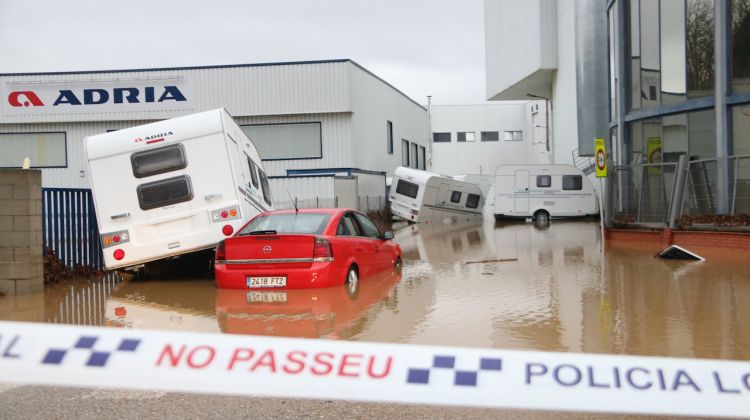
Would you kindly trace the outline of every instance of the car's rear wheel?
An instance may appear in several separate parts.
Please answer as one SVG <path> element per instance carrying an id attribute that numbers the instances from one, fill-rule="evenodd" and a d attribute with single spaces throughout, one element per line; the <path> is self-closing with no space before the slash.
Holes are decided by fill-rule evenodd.
<path id="1" fill-rule="evenodd" d="M 358 272 L 356 266 L 351 266 L 347 274 L 345 286 L 346 286 L 348 296 L 352 299 L 356 298 L 358 294 L 359 286 L 359 279 Z"/>
<path id="2" fill-rule="evenodd" d="M 394 268 L 397 270 L 395 271 L 400 271 L 402 268 L 402 261 L 401 257 L 397 257 L 396 262 L 395 260 Z"/>

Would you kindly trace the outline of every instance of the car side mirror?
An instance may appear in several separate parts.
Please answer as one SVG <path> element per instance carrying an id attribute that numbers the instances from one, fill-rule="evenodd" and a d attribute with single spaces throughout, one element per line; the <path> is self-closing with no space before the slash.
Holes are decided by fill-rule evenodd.
<path id="1" fill-rule="evenodd" d="M 394 235 L 392 231 L 386 231 L 385 233 L 384 231 L 383 238 L 385 240 L 392 240 L 394 237 Z"/>

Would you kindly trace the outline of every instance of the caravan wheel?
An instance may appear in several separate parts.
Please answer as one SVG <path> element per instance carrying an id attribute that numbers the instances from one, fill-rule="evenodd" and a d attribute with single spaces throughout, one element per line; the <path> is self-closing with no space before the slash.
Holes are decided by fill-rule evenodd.
<path id="1" fill-rule="evenodd" d="M 538 210 L 538 211 L 534 213 L 534 221 L 540 224 L 548 224 L 550 220 L 550 216 L 548 212 L 544 210 Z"/>

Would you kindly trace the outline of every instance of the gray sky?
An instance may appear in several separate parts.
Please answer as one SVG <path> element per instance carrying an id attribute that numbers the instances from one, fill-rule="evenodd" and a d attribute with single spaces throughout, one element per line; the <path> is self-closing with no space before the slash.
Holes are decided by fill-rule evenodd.
<path id="1" fill-rule="evenodd" d="M 423 104 L 430 93 L 435 104 L 482 103 L 485 99 L 483 5 L 482 0 L 192 0 L 0 0 L 0 73 L 97 70 L 214 65 L 351 58 Z"/>

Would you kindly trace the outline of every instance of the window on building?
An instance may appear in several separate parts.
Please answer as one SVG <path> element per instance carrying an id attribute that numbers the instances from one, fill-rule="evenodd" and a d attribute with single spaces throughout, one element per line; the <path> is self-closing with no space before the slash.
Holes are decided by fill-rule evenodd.
<path id="1" fill-rule="evenodd" d="M 442 142 L 451 142 L 451 133 L 449 132 L 434 132 L 433 135 L 433 142 L 437 143 Z"/>
<path id="2" fill-rule="evenodd" d="M 660 0 L 660 36 L 661 40 L 660 44 L 661 70 L 661 102 L 665 104 L 681 102 L 686 99 L 687 88 L 685 27 L 685 0 Z"/>
<path id="3" fill-rule="evenodd" d="M 730 42 L 731 66 L 731 86 L 733 92 L 745 92 L 750 91 L 750 54 L 747 52 L 750 51 L 750 0 L 732 0 L 731 13 L 731 38 Z"/>
<path id="4" fill-rule="evenodd" d="M 582 175 L 563 175 L 562 180 L 562 186 L 563 190 L 582 190 Z"/>
<path id="5" fill-rule="evenodd" d="M 547 175 L 540 175 L 536 177 L 536 186 L 540 188 L 547 188 L 551 187 L 551 176 Z"/>
<path id="6" fill-rule="evenodd" d="M 418 145 L 415 143 L 411 143 L 411 150 L 410 157 L 411 167 L 417 169 L 418 169 L 419 165 L 418 158 Z"/>
<path id="7" fill-rule="evenodd" d="M 174 144 L 169 146 L 133 153 L 131 156 L 131 164 L 133 173 L 136 178 L 141 178 L 178 170 L 186 168 L 187 162 L 183 144 Z"/>
<path id="8" fill-rule="evenodd" d="M 455 203 L 460 203 L 462 194 L 460 191 L 452 191 L 450 199 L 450 202 Z"/>
<path id="9" fill-rule="evenodd" d="M 715 32 L 714 25 L 714 0 L 687 0 L 687 89 L 689 98 L 709 96 L 714 96 L 714 36 Z"/>
<path id="10" fill-rule="evenodd" d="M 521 141 L 523 140 L 523 136 L 522 131 L 504 131 L 504 141 Z"/>
<path id="11" fill-rule="evenodd" d="M 252 186 L 257 189 L 259 188 L 259 182 L 257 172 L 257 168 L 255 164 L 250 157 L 246 155 L 249 171 L 250 171 Z"/>
<path id="12" fill-rule="evenodd" d="M 137 187 L 137 193 L 140 209 L 147 210 L 162 207 L 192 200 L 193 198 L 193 192 L 190 178 L 186 175 L 166 179 L 142 184 Z"/>
<path id="13" fill-rule="evenodd" d="M 485 142 L 490 141 L 499 141 L 499 133 L 496 131 L 485 131 L 481 132 L 481 141 Z"/>
<path id="14" fill-rule="evenodd" d="M 426 170 L 426 150 L 424 146 L 420 146 L 419 149 L 419 160 L 420 164 L 419 169 Z"/>
<path id="15" fill-rule="evenodd" d="M 241 127 L 244 133 L 250 138 L 257 148 L 262 160 L 305 159 L 322 157 L 322 145 L 321 122 L 301 123 L 258 125 L 246 125 Z"/>
<path id="16" fill-rule="evenodd" d="M 467 196 L 466 207 L 471 208 L 477 208 L 479 204 L 480 198 L 480 196 L 476 194 L 468 194 Z"/>
<path id="17" fill-rule="evenodd" d="M 475 132 L 458 132 L 457 135 L 457 141 L 460 142 L 474 142 L 475 140 Z"/>
<path id="18" fill-rule="evenodd" d="M 409 143 L 406 139 L 402 139 L 402 166 L 407 167 L 409 167 Z"/>
<path id="19" fill-rule="evenodd" d="M 67 167 L 66 134 L 63 132 L 51 133 L 4 133 L 0 134 L 0 167 L 5 168 L 21 168 L 26 157 L 30 158 L 32 168 L 62 168 Z"/>
<path id="20" fill-rule="evenodd" d="M 393 124 L 391 121 L 387 121 L 387 153 L 389 154 L 393 154 L 394 152 L 393 129 Z"/>
<path id="21" fill-rule="evenodd" d="M 732 107 L 732 143 L 731 154 L 737 156 L 750 155 L 750 104 L 746 104 Z M 750 179 L 750 174 L 743 174 L 744 178 Z M 750 200 L 748 200 L 748 205 L 750 205 Z M 750 181 L 748 185 L 750 188 Z"/>
<path id="22" fill-rule="evenodd" d="M 419 189 L 418 185 L 408 181 L 401 179 L 399 179 L 397 184 L 396 193 L 412 198 L 416 198 L 418 194 Z"/>

